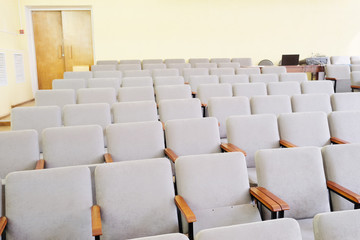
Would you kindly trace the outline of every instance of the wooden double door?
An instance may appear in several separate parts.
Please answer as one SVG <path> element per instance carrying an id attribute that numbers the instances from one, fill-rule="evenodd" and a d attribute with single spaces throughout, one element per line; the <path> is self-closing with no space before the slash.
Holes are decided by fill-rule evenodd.
<path id="1" fill-rule="evenodd" d="M 52 80 L 63 78 L 64 71 L 72 71 L 74 65 L 93 65 L 93 49 L 91 25 L 91 11 L 69 11 L 65 11 L 33 11 L 32 15 L 35 46 L 39 89 L 52 89 Z"/>

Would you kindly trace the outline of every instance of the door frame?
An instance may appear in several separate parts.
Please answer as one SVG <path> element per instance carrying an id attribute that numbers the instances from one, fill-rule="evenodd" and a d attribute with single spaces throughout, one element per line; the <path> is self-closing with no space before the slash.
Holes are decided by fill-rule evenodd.
<path id="1" fill-rule="evenodd" d="M 34 36 L 32 16 L 32 11 L 50 11 L 79 10 L 85 10 L 90 11 L 91 18 L 92 40 L 93 55 L 93 59 L 95 59 L 94 38 L 94 34 L 93 13 L 92 6 L 25 6 L 26 23 L 28 31 L 27 36 L 29 59 L 30 73 L 32 90 L 34 95 L 37 89 L 39 89 L 38 84 L 37 69 L 36 56 Z"/>

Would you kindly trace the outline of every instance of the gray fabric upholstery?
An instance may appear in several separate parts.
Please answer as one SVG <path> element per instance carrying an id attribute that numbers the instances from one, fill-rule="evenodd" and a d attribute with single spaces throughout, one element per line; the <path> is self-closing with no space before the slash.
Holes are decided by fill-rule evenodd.
<path id="1" fill-rule="evenodd" d="M 90 170 L 86 167 L 70 167 L 64 168 L 29 171 L 15 172 L 8 175 L 6 179 L 6 214 L 9 223 L 6 229 L 6 238 L 10 240 L 17 239 L 92 239 L 91 216 L 92 196 Z"/>
<path id="2" fill-rule="evenodd" d="M 314 147 L 300 147 L 298 148 L 266 149 L 258 151 L 255 157 L 258 181 L 258 186 L 265 188 L 286 202 L 290 206 L 290 210 L 285 211 L 285 217 L 291 217 L 297 219 L 306 219 L 313 218 L 316 214 L 330 211 L 327 186 L 323 166 L 321 152 L 320 148 Z"/>
<path id="3" fill-rule="evenodd" d="M 301 89 L 303 94 L 307 94 L 316 93 L 316 94 L 321 93 L 325 93 L 330 95 L 334 93 L 334 87 L 333 82 L 328 80 L 324 81 L 319 80 L 317 81 L 312 81 L 302 82 L 301 85 Z"/>
<path id="4" fill-rule="evenodd" d="M 76 91 L 77 90 L 81 88 L 86 88 L 87 84 L 86 83 L 86 79 L 54 79 L 52 83 L 52 88 L 55 89 L 72 89 Z"/>
<path id="5" fill-rule="evenodd" d="M 132 239 L 130 240 L 189 240 L 186 235 L 178 233 L 174 233 L 172 234 L 168 234 L 160 235 L 149 237 L 140 238 Z"/>
<path id="6" fill-rule="evenodd" d="M 121 79 L 122 77 L 122 72 L 120 71 L 116 71 L 117 70 L 113 71 L 94 71 L 93 74 L 93 78 L 117 78 Z"/>
<path id="7" fill-rule="evenodd" d="M 313 223 L 313 219 L 311 218 L 307 219 L 299 219 L 297 220 L 299 224 L 303 240 L 314 240 Z"/>
<path id="8" fill-rule="evenodd" d="M 56 90 L 37 90 L 35 93 L 35 105 L 38 106 L 59 106 L 61 110 L 63 106 L 67 104 L 75 104 L 76 102 L 76 98 L 75 91 L 72 89 L 58 89 Z"/>
<path id="9" fill-rule="evenodd" d="M 167 68 L 171 69 L 175 68 L 173 69 L 178 69 L 179 71 L 179 73 L 182 77 L 183 73 L 183 69 L 186 68 L 191 68 L 191 64 L 189 63 L 169 63 L 168 65 L 167 63 Z"/>
<path id="10" fill-rule="evenodd" d="M 41 107 L 16 107 L 11 110 L 11 130 L 17 130 L 34 129 L 38 132 L 39 142 L 40 151 L 42 151 L 42 139 L 41 134 L 44 129 L 51 127 L 58 127 L 62 126 L 62 122 L 61 111 L 58 106 L 45 106 Z M 38 120 L 41 119 L 41 121 Z"/>
<path id="11" fill-rule="evenodd" d="M 211 58 L 210 61 L 212 63 L 226 63 L 231 62 L 231 59 L 229 58 Z"/>
<path id="12" fill-rule="evenodd" d="M 198 86 L 201 84 L 215 84 L 219 83 L 219 77 L 215 75 L 211 75 L 209 76 L 190 76 L 189 80 L 189 84 L 193 93 L 196 93 L 197 91 Z"/>
<path id="13" fill-rule="evenodd" d="M 123 71 L 132 70 L 141 70 L 141 64 L 118 64 L 117 66 L 117 70 Z"/>
<path id="14" fill-rule="evenodd" d="M 279 79 L 278 75 L 274 73 L 270 73 L 266 74 L 265 73 L 263 74 L 250 74 L 250 82 L 253 83 L 264 82 L 262 83 L 277 82 L 279 81 Z"/>
<path id="15" fill-rule="evenodd" d="M 95 170 L 95 179 L 97 203 L 101 208 L 103 235 L 100 237 L 105 240 L 110 239 L 126 239 L 178 232 L 177 210 L 174 201 L 174 192 L 171 167 L 169 160 L 165 158 L 159 159 L 150 159 L 100 165 Z M 116 190 L 121 189 L 121 191 Z"/>
<path id="16" fill-rule="evenodd" d="M 153 79 L 154 77 L 165 76 L 179 76 L 179 70 L 177 69 L 154 69 L 152 72 Z"/>
<path id="17" fill-rule="evenodd" d="M 91 71 L 95 72 L 96 71 L 116 71 L 117 63 L 113 64 L 108 64 L 92 65 L 91 67 Z"/>
<path id="18" fill-rule="evenodd" d="M 208 104 L 209 99 L 213 97 L 232 97 L 232 88 L 231 84 L 223 83 L 221 84 L 202 84 L 198 85 L 197 92 L 197 96 L 200 100 L 202 104 Z"/>
<path id="19" fill-rule="evenodd" d="M 163 62 L 163 60 L 161 59 L 143 59 L 142 61 L 142 65 L 149 64 L 162 64 Z"/>
<path id="20" fill-rule="evenodd" d="M 358 70 L 357 68 L 355 72 L 354 69 L 352 73 L 351 71 L 351 85 L 354 85 L 359 86 L 360 84 L 360 65 L 357 66 L 359 66 Z M 353 66 L 352 66 L 353 68 L 355 67 Z"/>
<path id="21" fill-rule="evenodd" d="M 222 62 L 217 64 L 218 66 L 218 68 L 233 68 L 235 70 L 236 68 L 240 68 L 240 63 L 238 62 Z"/>
<path id="22" fill-rule="evenodd" d="M 215 63 L 195 63 L 195 68 L 206 68 L 208 69 L 217 68 L 217 64 Z"/>
<path id="23" fill-rule="evenodd" d="M 126 60 L 121 60 L 119 61 L 119 65 L 124 64 L 140 64 L 141 66 L 141 60 L 137 59 L 132 59 L 128 60 L 124 59 Z"/>
<path id="24" fill-rule="evenodd" d="M 220 83 L 228 83 L 232 84 L 237 83 L 249 83 L 249 76 L 245 74 L 240 74 L 242 75 L 224 75 L 220 76 Z"/>
<path id="25" fill-rule="evenodd" d="M 331 64 L 345 64 L 349 65 L 351 63 L 350 61 L 350 57 L 348 56 L 331 56 L 330 59 L 331 60 Z"/>
<path id="26" fill-rule="evenodd" d="M 218 122 L 216 118 L 209 117 L 209 118 L 190 119 L 172 120 L 167 121 L 165 125 L 165 131 L 166 141 L 167 147 L 171 149 L 179 156 L 195 154 L 199 154 L 214 153 L 221 152 L 220 145 L 220 140 Z"/>
<path id="27" fill-rule="evenodd" d="M 360 111 L 341 111 L 337 112 L 333 112 L 329 114 L 329 124 L 331 135 L 332 137 L 336 137 L 349 142 L 352 143 L 360 143 L 360 127 L 359 123 L 360 119 Z"/>
<path id="28" fill-rule="evenodd" d="M 305 94 L 293 95 L 291 99 L 293 112 L 307 112 L 318 111 L 322 111 L 328 114 L 332 112 L 332 108 L 329 95 L 324 93 L 320 93 L 318 94 Z"/>
<path id="29" fill-rule="evenodd" d="M 279 74 L 284 73 L 286 73 L 287 72 L 286 67 L 282 66 L 265 66 L 267 67 L 262 67 L 261 72 L 264 74 L 268 74 L 273 73 L 281 75 Z"/>
<path id="30" fill-rule="evenodd" d="M 218 121 L 220 125 L 220 138 L 227 138 L 226 129 L 226 120 L 229 116 L 234 115 L 251 115 L 250 109 L 250 105 L 248 97 L 239 97 L 213 97 L 209 99 L 208 104 L 208 112 L 210 117 L 215 117 Z"/>
<path id="31" fill-rule="evenodd" d="M 360 71 L 360 62 L 359 62 L 355 64 L 352 64 L 350 67 L 352 72 Z"/>
<path id="32" fill-rule="evenodd" d="M 327 119 L 327 114 L 324 112 L 298 112 L 296 113 L 288 113 L 280 114 L 278 119 L 279 127 L 280 138 L 284 140 L 288 141 L 298 146 L 314 146 L 321 147 L 330 144 L 330 134 L 329 127 Z"/>
<path id="33" fill-rule="evenodd" d="M 270 221 L 266 221 L 253 223 L 242 224 L 211 229 L 207 229 L 200 232 L 196 235 L 195 240 L 217 240 L 221 239 L 232 240 L 244 239 L 259 240 L 302 240 L 299 224 L 293 219 L 287 218 L 285 219 L 278 219 Z"/>
<path id="34" fill-rule="evenodd" d="M 235 75 L 235 71 L 234 68 L 212 68 L 208 71 L 210 71 L 210 75 L 216 75 L 220 77 L 222 75 Z"/>
<path id="35" fill-rule="evenodd" d="M 233 58 L 232 57 L 231 62 L 236 62 L 240 63 L 241 66 L 246 67 L 252 66 L 252 58 Z"/>
<path id="36" fill-rule="evenodd" d="M 315 240 L 351 240 L 358 239 L 360 235 L 360 228 L 357 226 L 360 221 L 360 210 L 351 210 L 349 211 L 344 211 L 327 213 L 323 213 L 319 214 L 314 217 L 314 230 Z"/>
<path id="37" fill-rule="evenodd" d="M 40 151 L 39 150 L 38 133 L 33 129 L 31 130 L 26 130 L 12 131 L 0 132 L 0 178 L 5 179 L 6 175 L 11 172 L 16 171 L 27 170 L 31 170 L 35 169 L 36 161 L 39 160 Z"/>
<path id="38" fill-rule="evenodd" d="M 104 141 L 102 128 L 98 125 L 86 125 L 82 126 L 75 126 L 52 128 L 45 129 L 42 134 L 43 142 L 43 156 L 45 160 L 45 167 L 50 168 L 68 166 L 94 164 L 104 162 L 103 156 L 104 152 Z"/>
<path id="39" fill-rule="evenodd" d="M 326 65 L 326 70 L 325 68 L 326 74 L 326 76 L 330 78 L 336 78 L 337 80 L 336 88 L 336 92 L 350 92 L 351 88 L 350 87 L 351 82 L 350 78 L 350 66 L 348 65 Z"/>
<path id="40" fill-rule="evenodd" d="M 152 73 L 152 70 L 157 69 L 166 69 L 166 64 L 162 63 L 146 63 L 145 65 L 143 61 L 143 69 L 146 70 L 151 70 Z"/>
<path id="41" fill-rule="evenodd" d="M 256 207 L 251 205 L 251 201 L 249 191 L 249 183 L 247 177 L 246 165 L 243 153 L 221 153 L 215 154 L 193 155 L 180 157 L 175 161 L 176 182 L 178 194 L 183 197 L 196 216 L 197 220 L 194 224 L 194 235 L 202 229 L 249 222 L 260 221 L 260 214 Z"/>
<path id="42" fill-rule="evenodd" d="M 162 76 L 158 77 L 154 77 L 154 86 L 171 85 L 183 85 L 184 83 L 184 78 L 181 76 Z"/>
<path id="43" fill-rule="evenodd" d="M 174 58 L 170 59 L 166 59 L 165 58 L 164 63 L 168 65 L 169 64 L 184 63 L 185 63 L 185 59 L 181 58 Z"/>
<path id="44" fill-rule="evenodd" d="M 352 93 L 336 93 L 331 96 L 331 101 L 333 110 L 336 111 L 359 111 L 360 109 L 360 93 L 356 92 Z"/>
<path id="45" fill-rule="evenodd" d="M 148 122 L 143 122 L 123 123 L 113 124 L 107 127 L 106 131 L 107 143 L 107 152 L 110 153 L 115 163 L 116 162 L 130 160 L 146 159 L 151 158 L 157 158 L 164 157 L 164 135 L 162 125 L 159 121 L 146 121 Z"/>
<path id="46" fill-rule="evenodd" d="M 187 99 L 177 99 L 165 100 L 161 100 L 159 104 L 159 113 L 160 121 L 164 123 L 165 123 L 169 120 L 177 119 L 200 118 L 204 117 L 203 116 L 200 99 L 196 98 L 191 98 Z"/>
<path id="47" fill-rule="evenodd" d="M 360 179 L 358 175 L 358 170 L 360 166 L 359 158 L 360 148 L 360 144 L 341 144 L 339 145 L 330 145 L 323 148 L 322 151 L 324 163 L 325 172 L 327 180 L 332 181 L 358 194 L 360 193 Z M 331 193 L 331 198 L 333 210 L 337 211 L 342 210 L 347 210 L 354 209 L 354 204 L 347 200 L 337 195 L 338 194 Z"/>
<path id="48" fill-rule="evenodd" d="M 253 96 L 260 95 L 267 95 L 266 83 L 260 82 L 258 83 L 245 83 L 233 84 L 233 95 L 236 96 L 245 96 L 249 98 Z"/>
<path id="49" fill-rule="evenodd" d="M 290 97 L 287 95 L 271 95 L 273 96 L 267 95 L 269 96 L 254 96 L 250 99 L 250 103 L 251 109 L 252 114 L 273 114 L 278 115 L 282 113 L 290 113 L 292 112 L 291 103 Z"/>
<path id="50" fill-rule="evenodd" d="M 116 60 L 99 60 L 95 63 L 98 65 L 117 65 L 118 63 L 118 61 Z"/>
<path id="51" fill-rule="evenodd" d="M 279 77 L 280 82 L 282 82 L 295 81 L 300 83 L 302 82 L 306 82 L 308 80 L 307 75 L 306 73 L 281 73 Z"/>
<path id="52" fill-rule="evenodd" d="M 82 89 L 77 90 L 77 102 L 78 104 L 89 103 L 107 103 L 111 106 L 112 104 L 116 102 L 116 92 L 114 88 L 86 88 Z"/>
<path id="53" fill-rule="evenodd" d="M 119 102 L 115 103 L 112 105 L 112 109 L 113 119 L 114 123 L 137 122 L 150 121 L 157 121 L 158 117 L 157 116 L 157 109 L 155 101 L 138 101 L 134 102 Z"/>
<path id="54" fill-rule="evenodd" d="M 161 100 L 176 99 L 187 99 L 192 98 L 191 91 L 191 87 L 188 85 L 166 85 L 164 86 L 159 86 L 155 87 L 156 97 L 156 102 L 159 104 Z"/>
<path id="55" fill-rule="evenodd" d="M 129 87 L 127 88 L 120 88 L 119 90 L 118 97 L 118 101 L 120 102 L 124 102 L 143 101 L 154 101 L 155 99 L 154 95 L 154 91 L 153 87 Z"/>
<path id="56" fill-rule="evenodd" d="M 118 78 L 92 78 L 88 80 L 88 87 L 91 88 L 114 88 L 117 93 L 119 88 L 121 84 L 121 80 Z"/>
<path id="57" fill-rule="evenodd" d="M 189 61 L 190 65 L 191 63 L 192 68 L 194 68 L 196 63 L 208 63 L 210 62 L 209 59 L 205 58 L 190 58 Z"/>
<path id="58" fill-rule="evenodd" d="M 360 63 L 360 56 L 351 56 L 350 59 L 352 65 L 356 65 Z"/>
<path id="59" fill-rule="evenodd" d="M 123 77 L 151 77 L 152 75 L 151 71 L 149 70 L 126 70 L 124 71 L 123 72 Z"/>
<path id="60" fill-rule="evenodd" d="M 237 75 L 242 74 L 248 74 L 246 75 L 255 74 L 260 74 L 261 72 L 259 67 L 249 67 L 245 68 L 238 68 L 236 69 L 236 73 Z"/>
<path id="61" fill-rule="evenodd" d="M 294 81 L 291 81 L 287 82 L 271 82 L 267 84 L 267 91 L 269 95 L 287 95 L 291 97 L 292 96 L 296 94 L 301 94 L 301 90 L 300 85 L 298 82 Z"/>
<path id="62" fill-rule="evenodd" d="M 183 71 L 183 75 L 185 82 L 189 82 L 190 76 L 207 75 L 209 75 L 209 70 L 206 68 L 184 68 Z"/>
<path id="63" fill-rule="evenodd" d="M 124 77 L 122 80 L 122 87 L 152 87 L 153 85 L 153 81 L 152 77 Z"/>
<path id="64" fill-rule="evenodd" d="M 83 71 L 79 72 L 64 72 L 64 76 L 63 74 L 64 79 L 79 79 L 77 78 L 84 79 L 88 79 L 93 77 L 93 73 L 90 71 Z"/>

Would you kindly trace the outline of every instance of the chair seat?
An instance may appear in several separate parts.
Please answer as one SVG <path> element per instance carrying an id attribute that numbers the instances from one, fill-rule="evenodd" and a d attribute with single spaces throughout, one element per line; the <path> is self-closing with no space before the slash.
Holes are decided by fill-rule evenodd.
<path id="1" fill-rule="evenodd" d="M 206 209 L 202 210 L 194 211 L 195 217 L 196 215 L 197 222 L 194 223 L 194 235 L 201 230 L 211 228 L 223 226 L 227 226 L 237 224 L 247 223 L 261 221 L 260 213 L 255 205 L 249 204 L 242 204 L 244 205 L 239 205 L 228 207 L 224 207 L 212 209 Z"/>
<path id="2" fill-rule="evenodd" d="M 257 179 L 256 168 L 247 168 L 249 178 L 249 182 L 251 186 L 257 186 Z"/>
<path id="3" fill-rule="evenodd" d="M 302 235 L 302 239 L 305 240 L 314 240 L 313 225 L 313 219 L 311 218 L 307 219 L 303 219 L 297 220 L 300 226 L 301 233 Z"/>
<path id="4" fill-rule="evenodd" d="M 188 240 L 188 238 L 183 234 L 178 233 L 174 233 L 172 234 L 166 234 L 154 236 L 149 237 L 139 238 L 129 239 L 132 240 Z"/>

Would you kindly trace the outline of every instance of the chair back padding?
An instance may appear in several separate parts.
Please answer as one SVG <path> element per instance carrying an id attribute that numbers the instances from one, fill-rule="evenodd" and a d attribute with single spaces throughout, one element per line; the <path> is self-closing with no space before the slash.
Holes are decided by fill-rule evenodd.
<path id="1" fill-rule="evenodd" d="M 152 73 L 152 77 L 155 78 L 155 77 L 168 76 L 179 76 L 180 74 L 179 75 L 179 70 L 177 69 L 153 69 Z"/>
<path id="2" fill-rule="evenodd" d="M 52 82 L 52 88 L 55 89 L 72 89 L 76 91 L 81 88 L 86 88 L 87 84 L 87 80 L 85 79 L 54 79 Z"/>
<path id="3" fill-rule="evenodd" d="M 273 73 L 266 73 L 262 74 L 250 74 L 249 79 L 250 79 L 250 83 L 256 83 L 261 82 L 265 83 L 274 82 L 278 82 L 279 80 L 279 76 L 277 74 Z"/>
<path id="4" fill-rule="evenodd" d="M 360 111 L 339 111 L 337 112 L 333 112 L 329 114 L 329 124 L 331 135 L 332 137 L 336 137 L 351 143 L 360 143 L 360 127 L 359 123 L 360 119 Z"/>
<path id="5" fill-rule="evenodd" d="M 73 89 L 54 89 L 52 90 L 37 90 L 35 93 L 35 106 L 59 106 L 61 110 L 63 106 L 67 104 L 75 104 L 76 102 L 76 97 L 75 90 Z"/>
<path id="6" fill-rule="evenodd" d="M 331 104 L 330 97 L 328 94 L 322 93 L 318 93 L 320 94 L 303 94 L 293 95 L 291 99 L 293 112 L 305 112 L 322 111 L 328 114 L 332 112 L 332 108 Z"/>
<path id="7" fill-rule="evenodd" d="M 196 75 L 194 76 L 201 75 L 209 75 L 209 71 L 208 68 L 184 68 L 183 71 L 183 75 L 185 82 L 189 82 L 190 77 Z"/>
<path id="8" fill-rule="evenodd" d="M 166 85 L 164 86 L 157 86 L 155 87 L 156 97 L 156 101 L 159 105 L 161 103 L 159 102 L 163 100 L 174 99 L 188 99 L 192 98 L 191 91 L 191 89 L 189 85 Z"/>
<path id="9" fill-rule="evenodd" d="M 154 101 L 155 99 L 154 95 L 154 91 L 153 87 L 148 86 L 146 87 L 130 87 L 120 88 L 119 90 L 118 97 L 118 101 L 120 102 L 124 102 L 143 101 Z"/>
<path id="10" fill-rule="evenodd" d="M 203 104 L 208 104 L 209 99 L 213 97 L 232 97 L 232 88 L 231 84 L 225 83 L 221 83 L 223 84 L 204 84 L 198 85 L 197 92 L 197 96 Z"/>
<path id="11" fill-rule="evenodd" d="M 261 72 L 263 73 L 261 74 L 265 74 L 274 73 L 280 75 L 280 74 L 288 72 L 287 71 L 287 70 L 285 66 L 265 66 L 267 67 L 262 67 Z"/>
<path id="12" fill-rule="evenodd" d="M 115 71 L 94 71 L 93 74 L 93 78 L 116 78 L 121 79 L 123 74 L 121 73 L 123 72 L 119 71 L 113 70 Z"/>
<path id="13" fill-rule="evenodd" d="M 199 85 L 202 84 L 218 84 L 219 82 L 219 77 L 215 75 L 211 75 L 207 76 L 190 76 L 189 80 L 189 84 L 192 92 L 196 93 Z"/>
<path id="14" fill-rule="evenodd" d="M 301 83 L 301 82 L 305 82 L 309 79 L 307 79 L 307 74 L 305 73 L 281 73 L 279 77 L 280 82 L 282 82 L 295 81 Z"/>
<path id="15" fill-rule="evenodd" d="M 260 74 L 261 72 L 260 68 L 258 67 L 248 67 L 246 68 L 237 68 L 236 71 L 237 76 L 239 74 L 248 74 L 246 75 L 255 74 Z"/>
<path id="16" fill-rule="evenodd" d="M 166 234 L 153 236 L 149 237 L 139 238 L 134 238 L 130 240 L 189 240 L 189 239 L 186 235 L 179 233 L 174 233 L 170 234 Z"/>
<path id="17" fill-rule="evenodd" d="M 249 83 L 249 76 L 245 74 L 241 74 L 239 75 L 221 75 L 219 79 L 220 83 L 229 83 L 233 85 L 233 84 L 238 83 Z"/>
<path id="18" fill-rule="evenodd" d="M 95 180 L 97 204 L 101 207 L 103 239 L 126 239 L 178 232 L 177 210 L 174 201 L 174 191 L 171 167 L 169 160 L 165 158 L 159 159 L 149 159 L 134 161 L 128 161 L 97 166 L 95 170 Z"/>
<path id="19" fill-rule="evenodd" d="M 234 68 L 226 67 L 222 67 L 224 68 L 210 68 L 209 72 L 211 76 L 212 75 L 216 75 L 220 77 L 220 76 L 225 75 L 235 75 L 235 72 Z"/>
<path id="20" fill-rule="evenodd" d="M 299 83 L 295 81 L 290 81 L 286 82 L 272 82 L 268 83 L 267 88 L 267 90 L 269 95 L 285 95 L 292 96 L 296 94 L 301 94 L 301 92 L 300 83 Z"/>
<path id="21" fill-rule="evenodd" d="M 331 96 L 331 101 L 333 109 L 333 111 L 360 111 L 360 93 L 358 92 L 349 93 L 351 92 L 347 93 L 336 93 Z"/>
<path id="22" fill-rule="evenodd" d="M 260 82 L 258 83 L 239 83 L 233 84 L 233 95 L 236 96 L 245 96 L 249 98 L 253 96 L 262 95 L 267 95 L 266 83 Z"/>
<path id="23" fill-rule="evenodd" d="M 124 102 L 119 102 L 115 103 L 112 105 L 112 109 L 113 119 L 114 123 L 134 122 L 153 121 L 159 120 L 158 119 L 157 112 L 157 108 L 156 104 L 154 100 L 150 101 L 146 101 Z"/>
<path id="24" fill-rule="evenodd" d="M 89 71 L 83 71 L 79 72 L 64 72 L 63 78 L 66 79 L 88 79 L 93 77 L 93 72 Z"/>
<path id="25" fill-rule="evenodd" d="M 122 80 L 122 87 L 152 87 L 153 85 L 153 81 L 152 77 L 124 77 Z"/>
<path id="26" fill-rule="evenodd" d="M 183 85 L 184 83 L 184 78 L 181 76 L 158 76 L 154 77 L 154 87 L 168 85 Z"/>
<path id="27" fill-rule="evenodd" d="M 89 103 L 107 103 L 111 106 L 112 104 L 116 102 L 116 90 L 113 88 L 86 88 L 82 89 L 77 90 L 77 102 L 78 104 Z"/>
<path id="28" fill-rule="evenodd" d="M 202 118 L 203 116 L 200 99 L 196 98 L 190 98 L 188 99 L 179 99 L 161 100 L 159 104 L 159 113 L 160 121 L 164 123 L 165 123 L 169 120 L 179 119 L 198 118 Z"/>
<path id="29" fill-rule="evenodd" d="M 117 92 L 120 87 L 121 83 L 121 80 L 118 78 L 90 78 L 92 79 L 88 79 L 88 87 L 91 88 L 114 88 L 116 92 Z"/>
<path id="30" fill-rule="evenodd" d="M 334 84 L 332 81 L 324 80 L 320 80 L 316 81 L 310 81 L 302 82 L 301 85 L 301 89 L 303 94 L 308 94 L 317 93 L 315 94 L 321 93 L 325 93 L 330 95 L 334 93 Z"/>
<path id="31" fill-rule="evenodd" d="M 123 73 L 123 77 L 151 77 L 152 75 L 151 71 L 148 69 L 144 69 L 146 70 L 124 70 Z"/>
<path id="32" fill-rule="evenodd" d="M 250 103 L 251 109 L 252 114 L 273 114 L 277 115 L 283 113 L 290 113 L 292 112 L 291 103 L 290 97 L 287 95 L 269 95 L 265 96 L 254 96 L 250 99 Z"/>

